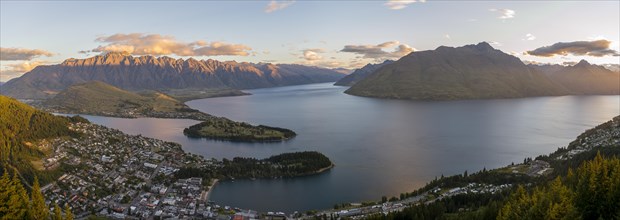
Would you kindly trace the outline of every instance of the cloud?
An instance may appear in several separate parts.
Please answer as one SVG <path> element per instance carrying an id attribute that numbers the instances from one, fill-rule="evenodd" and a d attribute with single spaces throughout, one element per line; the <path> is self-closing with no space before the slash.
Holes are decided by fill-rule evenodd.
<path id="1" fill-rule="evenodd" d="M 561 63 L 563 64 L 561 65 L 568 66 L 572 66 L 577 64 L 579 62 L 573 61 L 566 61 Z"/>
<path id="2" fill-rule="evenodd" d="M 376 45 L 345 45 L 343 49 L 339 52 L 347 52 L 362 55 L 363 58 L 381 59 L 392 58 L 399 58 L 408 54 L 414 51 L 414 49 L 408 45 L 404 44 L 400 44 L 400 42 L 396 41 L 391 41 L 383 43 Z M 393 51 L 389 52 L 382 50 L 385 48 L 390 48 L 396 46 L 396 47 Z"/>
<path id="3" fill-rule="evenodd" d="M 593 41 L 585 41 L 563 42 L 556 43 L 550 46 L 541 47 L 524 53 L 535 56 L 547 57 L 551 57 L 556 55 L 567 56 L 565 55 L 586 56 L 592 56 L 597 57 L 608 56 L 620 56 L 617 50 L 610 49 L 611 41 L 607 40 L 597 40 Z"/>
<path id="4" fill-rule="evenodd" d="M 324 60 L 326 61 L 321 60 L 315 61 L 311 61 L 303 60 L 305 61 L 296 62 L 296 64 L 304 65 L 309 66 L 313 66 L 325 68 L 331 68 L 329 69 L 338 68 L 348 68 L 348 67 L 345 63 L 337 61 L 329 60 Z"/>
<path id="5" fill-rule="evenodd" d="M 486 42 L 495 47 L 498 47 L 503 45 L 502 43 L 494 41 L 486 41 Z"/>
<path id="6" fill-rule="evenodd" d="M 8 61 L 25 60 L 31 60 L 37 57 L 41 56 L 45 56 L 50 57 L 54 55 L 53 53 L 44 50 L 36 49 L 14 48 L 8 48 L 0 47 L 0 60 Z"/>
<path id="7" fill-rule="evenodd" d="M 127 52 L 134 55 L 167 55 L 190 56 L 218 56 L 222 55 L 239 56 L 247 56 L 251 54 L 251 47 L 241 44 L 230 44 L 218 41 L 212 42 L 208 42 L 200 40 L 188 43 L 179 41 L 173 37 L 156 34 L 131 33 L 129 34 L 117 34 L 96 38 L 97 42 L 105 43 L 105 45 L 101 45 L 91 50 L 83 51 L 79 53 L 100 52 L 104 53 L 109 52 Z"/>
<path id="8" fill-rule="evenodd" d="M 265 13 L 270 13 L 279 10 L 281 10 L 288 7 L 294 3 L 296 2 L 294 0 L 290 1 L 279 1 L 271 0 L 264 10 Z"/>
<path id="9" fill-rule="evenodd" d="M 301 52 L 303 52 L 303 56 L 302 58 L 308 61 L 316 61 L 321 60 L 324 58 L 318 54 L 326 52 L 322 49 L 318 48 L 316 49 L 306 49 Z"/>
<path id="10" fill-rule="evenodd" d="M 445 37 L 447 39 L 451 39 L 451 36 L 449 34 L 445 34 L 444 38 Z"/>
<path id="11" fill-rule="evenodd" d="M 525 39 L 523 40 L 529 40 L 527 41 L 535 40 L 536 38 L 535 36 L 530 33 L 529 33 L 525 35 Z"/>
<path id="12" fill-rule="evenodd" d="M 1 69 L 0 70 L 0 81 L 6 81 L 10 79 L 18 77 L 31 70 L 40 65 L 44 65 L 49 64 L 52 62 L 44 61 L 24 61 L 26 62 L 22 62 L 7 64 L 3 64 Z"/>
<path id="13" fill-rule="evenodd" d="M 494 12 L 499 14 L 500 15 L 496 18 L 503 19 L 509 19 L 514 18 L 514 17 L 516 13 L 514 10 L 508 9 L 489 9 L 489 11 Z"/>
<path id="14" fill-rule="evenodd" d="M 408 6 L 407 5 L 418 2 L 424 3 L 426 1 L 424 0 L 388 0 L 384 5 L 390 9 L 395 10 L 399 10 L 404 8 Z"/>
<path id="15" fill-rule="evenodd" d="M 603 64 L 602 66 L 609 70 L 616 72 L 620 72 L 620 64 Z"/>

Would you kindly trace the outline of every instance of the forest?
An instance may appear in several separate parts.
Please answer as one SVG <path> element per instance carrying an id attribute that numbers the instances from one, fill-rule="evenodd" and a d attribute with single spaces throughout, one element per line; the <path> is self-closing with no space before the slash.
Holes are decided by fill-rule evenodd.
<path id="1" fill-rule="evenodd" d="M 245 142 L 270 142 L 287 140 L 296 136 L 296 133 L 291 130 L 283 128 L 273 127 L 262 125 L 255 126 L 244 122 L 237 122 L 224 118 L 217 118 L 216 117 L 184 129 L 184 134 L 189 137 L 194 138 L 208 138 L 212 139 Z"/>
<path id="2" fill-rule="evenodd" d="M 69 122 L 87 122 L 87 120 L 79 116 L 69 117 L 57 116 L 38 110 L 9 97 L 0 96 L 0 172 L 16 172 L 28 185 L 34 180 L 34 176 L 39 176 L 41 183 L 46 183 L 58 176 L 62 172 L 56 171 L 39 171 L 33 167 L 32 161 L 40 160 L 50 149 L 41 149 L 37 147 L 36 142 L 43 139 L 61 137 L 65 136 L 70 137 L 76 137 L 80 135 L 68 129 Z"/>
<path id="3" fill-rule="evenodd" d="M 32 188 L 29 196 L 17 173 L 13 173 L 12 177 L 9 177 L 9 172 L 4 172 L 0 178 L 0 219 L 16 219 L 37 220 L 42 219 L 63 220 L 73 220 L 74 218 L 73 214 L 68 204 L 64 204 L 64 209 L 57 203 L 50 204 L 53 209 L 52 213 L 49 212 L 50 208 L 46 205 L 44 197 L 41 191 L 38 179 L 35 177 L 33 181 Z"/>
<path id="4" fill-rule="evenodd" d="M 227 159 L 222 159 L 222 165 L 215 170 L 196 168 L 183 168 L 175 173 L 175 178 L 203 177 L 207 179 L 216 178 L 225 180 L 228 179 L 268 178 L 292 177 L 310 175 L 322 172 L 332 167 L 333 164 L 328 157 L 318 152 L 307 151 L 303 152 L 285 153 L 277 155 L 264 159 L 248 158 L 236 157 L 231 160 Z"/>

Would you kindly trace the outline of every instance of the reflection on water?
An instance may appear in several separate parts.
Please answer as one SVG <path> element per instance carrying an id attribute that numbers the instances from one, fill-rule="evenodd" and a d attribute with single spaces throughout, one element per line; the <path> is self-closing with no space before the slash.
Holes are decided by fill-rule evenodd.
<path id="1" fill-rule="evenodd" d="M 487 100 L 436 102 L 424 102 L 375 99 L 351 96 L 342 93 L 346 88 L 326 84 L 308 85 L 252 90 L 250 96 L 214 98 L 187 102 L 191 107 L 219 116 L 224 116 L 236 120 L 288 128 L 298 132 L 298 137 L 283 143 L 236 143 L 186 138 L 182 133 L 182 129 L 198 122 L 191 120 L 156 119 L 124 119 L 89 116 L 90 120 L 134 134 L 138 134 L 181 143 L 186 151 L 214 158 L 229 158 L 240 156 L 261 158 L 284 152 L 311 150 L 323 152 L 335 162 L 336 167 L 327 173 L 309 177 L 289 179 L 224 182 L 215 187 L 210 198 L 221 204 L 267 211 L 283 211 L 287 212 L 329 208 L 338 203 L 380 199 L 382 195 L 397 195 L 401 192 L 413 190 L 437 176 L 498 167 L 515 162 L 520 162 L 524 158 L 552 152 L 558 147 L 564 146 L 585 130 L 610 119 L 620 113 L 620 96 L 571 96 L 500 100 Z"/>

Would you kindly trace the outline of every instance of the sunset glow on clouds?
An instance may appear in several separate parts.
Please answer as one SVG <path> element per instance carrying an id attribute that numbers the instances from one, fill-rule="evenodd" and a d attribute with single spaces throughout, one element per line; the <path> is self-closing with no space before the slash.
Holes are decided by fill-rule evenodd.
<path id="1" fill-rule="evenodd" d="M 171 36 L 165 36 L 157 34 L 152 34 L 132 33 L 130 34 L 116 34 L 97 38 L 96 41 L 106 44 L 84 52 L 126 52 L 135 55 L 167 55 L 190 56 L 220 56 L 224 55 L 243 56 L 249 56 L 252 49 L 248 46 L 240 44 L 232 44 L 221 42 L 208 42 L 200 40 L 188 43 L 179 41 Z"/>
<path id="2" fill-rule="evenodd" d="M 69 58 L 84 58 L 108 52 L 127 52 L 133 55 L 170 56 L 176 58 L 217 59 L 222 61 L 292 63 L 325 67 L 355 68 L 389 59 L 397 59 L 414 51 L 431 50 L 443 45 L 454 47 L 486 41 L 496 48 L 528 61 L 542 63 L 572 63 L 584 59 L 596 64 L 619 63 L 617 55 L 620 34 L 620 17 L 617 10 L 620 6 L 620 2 L 574 2 L 552 1 L 531 2 L 511 1 L 470 1 L 460 2 L 397 0 L 351 2 L 345 1 L 186 1 L 178 2 L 158 1 L 146 3 L 139 1 L 120 1 L 112 3 L 47 1 L 34 3 L 26 1 L 0 1 L 1 82 L 13 78 L 41 63 L 54 64 Z M 594 42 L 604 38 L 609 42 Z M 578 14 L 581 16 L 564 16 L 568 14 Z M 25 17 L 24 12 L 32 12 Z"/>
<path id="3" fill-rule="evenodd" d="M 601 57 L 606 56 L 620 56 L 618 51 L 610 48 L 612 42 L 608 40 L 598 40 L 594 41 L 585 41 L 565 42 L 561 42 L 548 46 L 541 47 L 534 50 L 528 51 L 526 53 L 533 56 L 550 57 L 557 55 L 562 56 L 570 55 L 585 56 Z"/>
<path id="4" fill-rule="evenodd" d="M 45 56 L 49 57 L 54 55 L 52 53 L 44 50 L 36 49 L 14 48 L 8 48 L 0 47 L 0 60 L 10 61 L 19 60 L 31 60 L 37 57 L 41 56 Z"/>

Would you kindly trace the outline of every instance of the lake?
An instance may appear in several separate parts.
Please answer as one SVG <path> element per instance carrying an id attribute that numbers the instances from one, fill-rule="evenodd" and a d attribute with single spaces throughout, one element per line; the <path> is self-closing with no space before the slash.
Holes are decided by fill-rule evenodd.
<path id="1" fill-rule="evenodd" d="M 93 122 L 121 130 L 130 134 L 138 134 L 182 144 L 184 150 L 210 158 L 254 157 L 261 158 L 285 152 L 302 151 L 318 151 L 328 156 L 337 166 L 331 170 L 319 175 L 292 179 L 238 180 L 218 183 L 209 197 L 218 204 L 261 211 L 279 211 L 288 212 L 330 208 L 336 203 L 380 200 L 381 196 L 396 196 L 400 193 L 414 190 L 436 177 L 499 167 L 515 162 L 522 162 L 524 158 L 548 153 L 566 145 L 581 133 L 620 114 L 620 96 L 572 96 L 493 100 L 449 101 L 439 102 L 388 100 L 351 96 L 343 93 L 346 88 L 327 83 L 251 90 L 252 96 L 225 97 L 197 100 L 186 102 L 191 107 L 218 116 L 223 116 L 235 120 L 288 128 L 297 132 L 298 136 L 291 140 L 281 143 L 237 143 L 200 139 L 188 139 L 182 133 L 182 129 L 198 122 L 190 120 L 141 118 L 129 119 L 87 116 Z"/>

